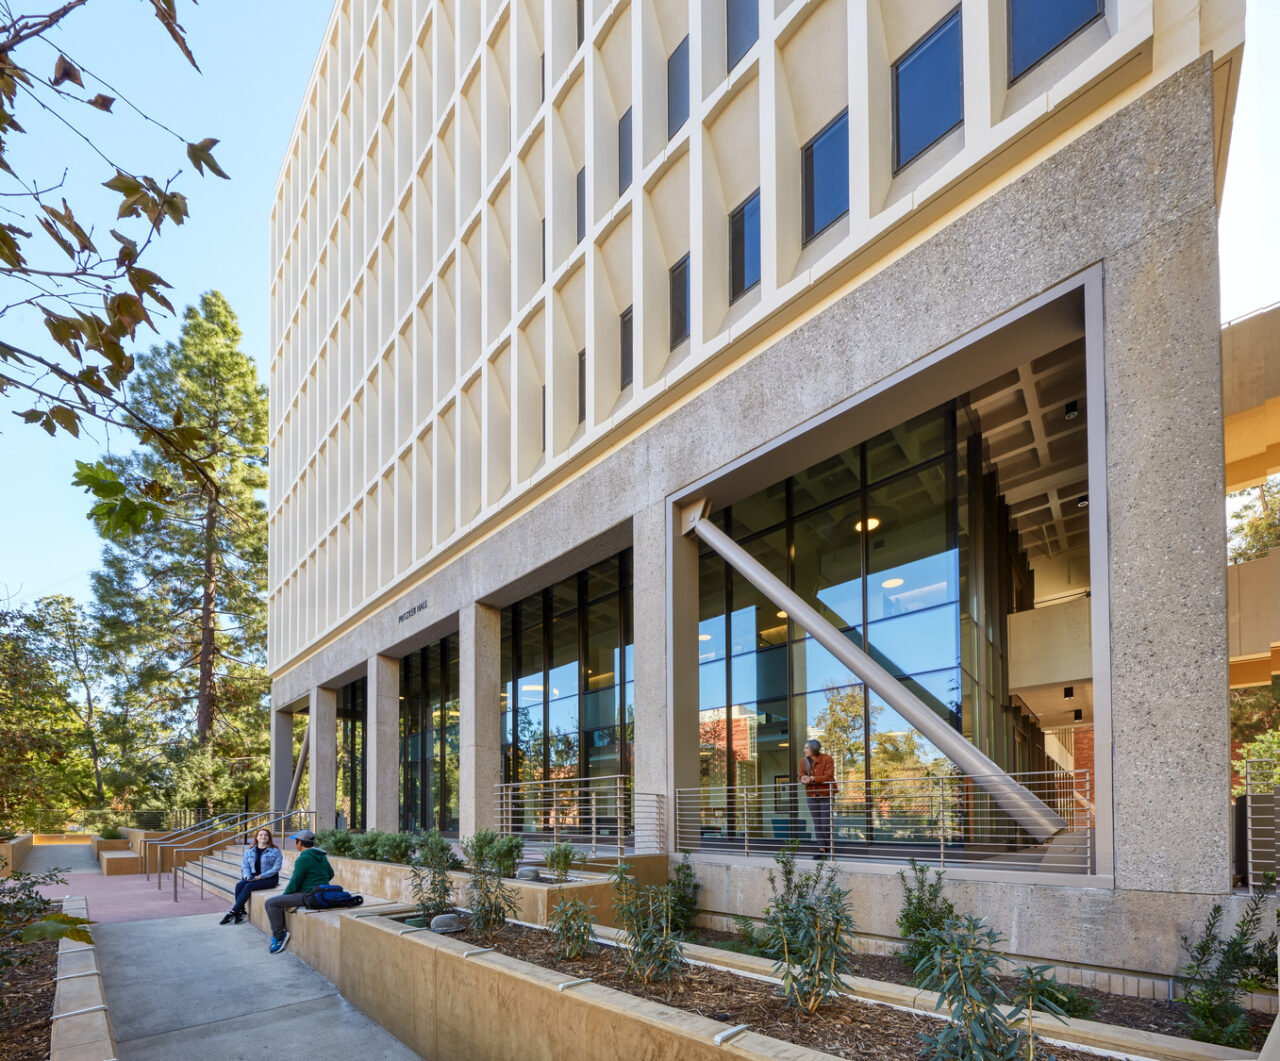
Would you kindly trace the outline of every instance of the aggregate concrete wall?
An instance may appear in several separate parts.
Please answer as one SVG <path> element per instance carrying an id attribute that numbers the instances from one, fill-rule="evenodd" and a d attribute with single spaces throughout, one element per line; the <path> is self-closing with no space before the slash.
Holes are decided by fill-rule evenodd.
<path id="1" fill-rule="evenodd" d="M 1100 742 L 1098 765 L 1110 765 L 1111 787 L 1099 793 L 1104 861 L 1113 863 L 1113 880 L 1089 889 L 975 883 L 972 902 L 1024 938 L 1039 937 L 1047 948 L 1073 947 L 1084 937 L 1096 964 L 1165 969 L 1179 933 L 1193 931 L 1212 898 L 1229 894 L 1228 785 L 1222 427 L 1211 65 L 1208 56 L 1191 64 L 680 405 L 655 425 L 606 454 L 407 593 L 413 615 L 393 601 L 274 681 L 272 698 L 282 707 L 361 670 L 368 660 L 458 629 L 458 615 L 478 601 L 498 607 L 625 544 L 637 545 L 635 612 L 637 674 L 667 675 L 672 663 L 669 627 L 673 595 L 683 593 L 654 562 L 653 529 L 666 527 L 666 499 L 1001 315 L 1091 267 L 1101 264 L 1104 409 L 1091 409 L 1091 421 L 1102 434 L 1107 482 L 1090 483 L 1091 497 L 1107 499 L 1106 540 L 1092 542 L 1107 574 L 1109 671 L 1094 678 L 1111 689 L 1111 756 Z M 636 779 L 669 795 L 681 778 L 682 743 L 671 736 L 670 719 L 689 710 L 689 689 L 663 692 L 646 678 L 647 697 L 637 703 L 636 735 L 667 743 L 657 753 L 636 741 Z M 1168 940 L 1134 954 L 1133 930 L 1107 930 L 1114 919 L 1166 927 Z M 463 701 L 462 710 L 496 712 L 496 704 Z M 744 883 L 739 893 L 757 903 L 759 890 Z M 859 890 L 870 893 L 885 882 L 870 878 Z M 742 882 L 763 874 L 743 865 Z"/>

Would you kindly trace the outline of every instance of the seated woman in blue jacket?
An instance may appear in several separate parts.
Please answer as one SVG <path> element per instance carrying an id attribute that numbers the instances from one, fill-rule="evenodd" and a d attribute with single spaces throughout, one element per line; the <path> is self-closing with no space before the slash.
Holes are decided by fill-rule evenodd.
<path id="1" fill-rule="evenodd" d="M 257 831 L 254 844 L 246 848 L 242 857 L 242 879 L 236 884 L 234 905 L 221 920 L 219 924 L 242 923 L 246 917 L 246 905 L 250 892 L 262 889 L 275 888 L 278 884 L 278 874 L 283 862 L 282 851 L 274 844 L 271 830 L 264 827 Z"/>

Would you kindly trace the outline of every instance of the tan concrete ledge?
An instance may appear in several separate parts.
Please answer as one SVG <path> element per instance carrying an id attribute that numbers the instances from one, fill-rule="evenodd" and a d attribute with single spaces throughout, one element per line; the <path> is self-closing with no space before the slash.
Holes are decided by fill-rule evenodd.
<path id="1" fill-rule="evenodd" d="M 106 1061 L 117 1057 L 116 1046 L 110 1022 L 96 948 L 81 942 L 64 939 L 59 944 L 56 976 L 57 980 L 52 1016 L 50 1061 Z M 87 902 L 82 898 L 69 898 L 62 901 L 63 912 L 74 916 L 89 917 Z"/>
<path id="2" fill-rule="evenodd" d="M 5 864 L 0 869 L 0 877 L 6 877 L 21 868 L 23 862 L 33 846 L 33 837 L 29 834 L 15 836 L 9 840 L 0 843 L 0 858 L 5 859 Z"/>

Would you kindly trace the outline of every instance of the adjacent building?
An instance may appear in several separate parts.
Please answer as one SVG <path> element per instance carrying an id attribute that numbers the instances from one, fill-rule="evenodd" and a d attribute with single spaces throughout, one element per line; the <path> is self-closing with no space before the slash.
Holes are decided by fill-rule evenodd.
<path id="1" fill-rule="evenodd" d="M 987 915 L 1019 953 L 1156 976 L 1175 970 L 1179 937 L 1230 891 L 1223 408 L 1216 223 L 1244 35 L 1240 0 L 625 0 L 338 0 L 281 172 L 272 222 L 270 666 L 273 680 L 273 804 L 289 799 L 295 732 L 308 727 L 307 793 L 319 825 L 468 832 L 488 825 L 634 858 L 690 850 L 710 915 L 760 914 L 771 855 L 787 842 L 836 858 L 865 932 L 892 936 L 906 856 L 945 863 L 958 907 Z M 800 784 L 812 738 L 836 760 L 831 790 Z"/>

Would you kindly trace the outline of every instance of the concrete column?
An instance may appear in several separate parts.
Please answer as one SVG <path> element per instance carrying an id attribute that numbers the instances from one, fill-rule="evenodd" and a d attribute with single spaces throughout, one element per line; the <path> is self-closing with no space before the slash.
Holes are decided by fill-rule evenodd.
<path id="1" fill-rule="evenodd" d="M 667 560 L 666 603 L 668 619 L 668 689 L 667 693 L 668 757 L 670 774 L 668 847 L 674 852 L 680 849 L 676 800 L 676 790 L 695 788 L 699 785 L 699 678 L 698 674 L 699 542 L 681 534 L 677 526 L 675 513 L 664 505 L 663 517 Z M 685 830 L 692 830 L 696 839 L 698 820 L 694 818 L 684 823 Z"/>
<path id="2" fill-rule="evenodd" d="M 459 618 L 459 668 L 460 728 L 459 817 L 460 835 L 466 837 L 480 828 L 493 827 L 495 823 L 495 787 L 501 779 L 500 714 L 500 649 L 501 627 L 500 610 L 477 603 L 460 609 Z"/>
<path id="3" fill-rule="evenodd" d="M 399 830 L 399 764 L 398 745 L 400 661 L 390 657 L 375 655 L 368 662 L 367 679 L 366 764 L 366 824 L 368 828 L 387 831 Z"/>
<path id="4" fill-rule="evenodd" d="M 633 783 L 636 796 L 657 795 L 663 800 L 663 828 L 670 848 L 670 783 L 667 663 L 668 653 L 666 523 L 664 502 L 657 502 L 633 516 L 632 626 L 634 641 L 635 706 L 633 756 Z"/>
<path id="5" fill-rule="evenodd" d="M 310 715 L 311 735 L 309 760 L 309 808 L 314 812 L 316 830 L 335 827 L 337 791 L 337 690 L 316 686 L 310 692 Z"/>
<path id="6" fill-rule="evenodd" d="M 272 709 L 270 719 L 270 762 L 269 809 L 278 811 L 285 810 L 294 770 L 293 745 L 293 714 L 287 711 Z"/>

